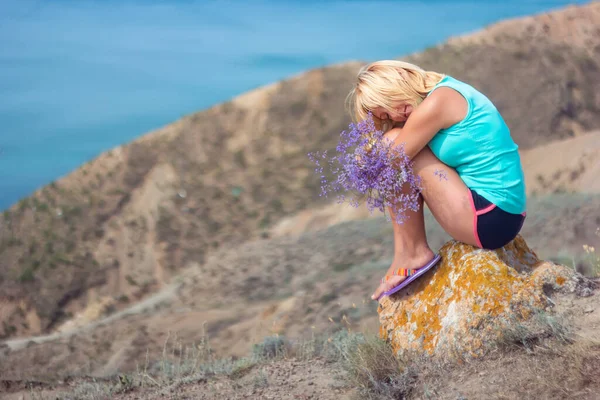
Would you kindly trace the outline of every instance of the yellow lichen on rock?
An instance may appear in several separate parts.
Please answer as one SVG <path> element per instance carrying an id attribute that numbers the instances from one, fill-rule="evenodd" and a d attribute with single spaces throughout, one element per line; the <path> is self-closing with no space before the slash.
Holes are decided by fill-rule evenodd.
<path id="1" fill-rule="evenodd" d="M 391 343 L 397 354 L 411 352 L 461 358 L 476 357 L 485 353 L 486 345 L 499 339 L 502 330 L 515 321 L 522 321 L 547 308 L 548 302 L 545 290 L 575 287 L 575 271 L 565 267 L 540 260 L 520 236 L 503 248 L 493 251 L 483 250 L 455 241 L 447 242 L 440 251 L 442 259 L 438 265 L 398 294 L 382 299 L 379 306 L 380 335 Z"/>

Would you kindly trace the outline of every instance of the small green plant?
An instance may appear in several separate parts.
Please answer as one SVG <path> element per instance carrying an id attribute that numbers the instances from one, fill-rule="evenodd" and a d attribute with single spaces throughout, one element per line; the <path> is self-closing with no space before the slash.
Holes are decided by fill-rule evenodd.
<path id="1" fill-rule="evenodd" d="M 119 393 L 125 393 L 130 391 L 134 389 L 134 383 L 133 378 L 125 374 L 120 374 L 118 377 L 119 381 L 119 385 L 118 390 Z"/>
<path id="2" fill-rule="evenodd" d="M 325 305 L 336 299 L 337 299 L 338 295 L 333 291 L 325 294 L 319 298 L 319 302 L 324 305 Z"/>
<path id="3" fill-rule="evenodd" d="M 282 201 L 279 199 L 275 198 L 271 200 L 269 204 L 273 211 L 277 213 L 283 212 L 284 207 Z"/>
<path id="4" fill-rule="evenodd" d="M 234 159 L 235 161 L 240 167 L 245 168 L 247 167 L 247 161 L 243 150 L 239 150 L 234 153 Z"/>
<path id="5" fill-rule="evenodd" d="M 65 243 L 65 251 L 68 253 L 70 253 L 74 251 L 76 247 L 76 245 L 75 241 L 68 239 L 67 240 Z"/>
<path id="6" fill-rule="evenodd" d="M 353 266 L 353 264 L 349 262 L 340 262 L 342 263 L 337 263 L 333 265 L 333 270 L 337 272 L 342 272 L 347 270 Z"/>
<path id="7" fill-rule="evenodd" d="M 235 198 L 239 198 L 241 194 L 242 194 L 244 190 L 242 187 L 238 186 L 234 186 L 231 190 L 231 195 Z"/>
<path id="8" fill-rule="evenodd" d="M 133 286 L 138 286 L 138 284 L 136 280 L 130 275 L 126 275 L 126 277 L 125 277 L 128 283 Z"/>
<path id="9" fill-rule="evenodd" d="M 288 344 L 285 337 L 279 335 L 275 335 L 264 338 L 263 343 L 255 344 L 252 351 L 253 357 L 259 360 L 270 359 L 276 359 L 285 356 L 288 352 Z"/>
<path id="10" fill-rule="evenodd" d="M 5 334 L 9 336 L 10 336 L 16 333 L 17 329 L 15 326 L 11 325 L 9 325 L 5 322 L 3 322 L 3 326 Z"/>
<path id="11" fill-rule="evenodd" d="M 118 387 L 114 387 L 101 382 L 92 381 L 82 383 L 75 387 L 72 393 L 68 394 L 63 394 L 65 395 L 64 399 L 73 400 L 97 400 L 109 398 L 114 394 L 118 394 Z"/>
<path id="12" fill-rule="evenodd" d="M 32 265 L 28 267 L 18 276 L 17 280 L 22 283 L 30 282 L 34 281 L 35 277 L 35 270 L 36 268 Z"/>
<path id="13" fill-rule="evenodd" d="M 259 223 L 259 228 L 261 229 L 265 229 L 270 225 L 271 221 L 271 216 L 268 212 L 267 214 L 263 216 Z"/>
<path id="14" fill-rule="evenodd" d="M 30 206 L 30 204 L 29 199 L 25 198 L 26 199 L 23 199 L 18 203 L 19 211 L 22 212 L 27 208 L 31 207 Z"/>
<path id="15" fill-rule="evenodd" d="M 257 365 L 256 361 L 251 358 L 241 358 L 235 362 L 231 372 L 229 376 L 232 379 L 239 379 L 247 374 Z"/>
<path id="16" fill-rule="evenodd" d="M 7 242 L 7 246 L 10 247 L 17 246 L 21 246 L 23 243 L 20 239 L 13 236 L 14 237 L 9 238 Z"/>
<path id="17" fill-rule="evenodd" d="M 127 193 L 125 190 L 118 188 L 114 188 L 116 189 L 112 189 L 107 193 L 110 195 L 115 195 L 122 196 L 126 194 Z"/>
<path id="18" fill-rule="evenodd" d="M 254 377 L 252 384 L 255 389 L 262 388 L 264 388 L 268 386 L 268 381 L 267 376 L 263 369 L 261 369 L 259 373 Z"/>
<path id="19" fill-rule="evenodd" d="M 52 263 L 58 264 L 62 264 L 69 265 L 73 263 L 74 262 L 65 255 L 61 253 L 57 253 L 50 259 Z"/>
<path id="20" fill-rule="evenodd" d="M 38 245 L 37 241 L 33 240 L 30 244 L 28 249 L 29 255 L 32 255 L 37 251 Z"/>

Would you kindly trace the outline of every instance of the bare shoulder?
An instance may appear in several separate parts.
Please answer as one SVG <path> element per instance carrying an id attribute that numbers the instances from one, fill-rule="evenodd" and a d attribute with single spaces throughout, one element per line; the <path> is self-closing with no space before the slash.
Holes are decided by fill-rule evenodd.
<path id="1" fill-rule="evenodd" d="M 459 122 L 465 118 L 468 112 L 468 104 L 465 98 L 457 91 L 449 87 L 443 86 L 438 88 L 420 104 L 428 108 L 442 119 L 444 127 L 448 127 Z"/>

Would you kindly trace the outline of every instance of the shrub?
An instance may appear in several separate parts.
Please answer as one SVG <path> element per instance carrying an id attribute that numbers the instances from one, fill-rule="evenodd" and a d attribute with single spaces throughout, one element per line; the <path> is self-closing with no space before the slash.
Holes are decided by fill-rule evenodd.
<path id="1" fill-rule="evenodd" d="M 530 319 L 524 322 L 512 321 L 501 333 L 499 343 L 500 347 L 508 347 L 515 346 L 522 347 L 530 351 L 543 340 L 551 338 L 557 339 L 562 343 L 572 343 L 572 333 L 570 328 L 561 317 L 544 312 L 539 312 Z"/>
<path id="2" fill-rule="evenodd" d="M 288 344 L 284 336 L 275 335 L 264 338 L 263 342 L 253 346 L 252 355 L 255 359 L 261 360 L 266 359 L 272 359 L 281 357 L 286 355 L 287 353 Z"/>
<path id="3" fill-rule="evenodd" d="M 394 356 L 394 352 L 389 344 L 373 334 L 355 334 L 348 332 L 342 331 L 332 340 L 336 352 L 345 373 L 344 380 L 359 390 L 361 398 L 372 399 L 403 399 L 409 394 L 414 382 L 415 378 L 411 371 L 398 359 Z"/>
<path id="4" fill-rule="evenodd" d="M 18 280 L 19 282 L 23 283 L 28 282 L 32 282 L 35 278 L 34 272 L 35 270 L 34 266 L 29 266 L 19 275 Z"/>

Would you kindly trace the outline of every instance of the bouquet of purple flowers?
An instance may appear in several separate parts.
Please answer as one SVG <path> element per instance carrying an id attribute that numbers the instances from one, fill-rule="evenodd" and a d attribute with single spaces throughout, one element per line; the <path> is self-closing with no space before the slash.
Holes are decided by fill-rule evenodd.
<path id="1" fill-rule="evenodd" d="M 353 207 L 359 207 L 361 198 L 366 198 L 366 203 L 370 213 L 376 208 L 385 213 L 386 206 L 391 208 L 399 225 L 407 219 L 406 210 L 417 211 L 419 208 L 419 197 L 421 190 L 421 179 L 413 173 L 412 162 L 405 153 L 403 145 L 394 146 L 392 141 L 385 137 L 384 132 L 376 129 L 371 113 L 368 118 L 356 124 L 350 124 L 349 131 L 342 131 L 340 141 L 336 148 L 337 154 L 329 159 L 327 152 L 308 153 L 309 158 L 317 165 L 316 172 L 321 177 L 321 196 L 328 197 L 331 193 L 336 193 L 339 204 L 348 201 Z M 324 167 L 329 167 L 329 173 L 335 178 L 329 181 L 325 175 Z"/>

